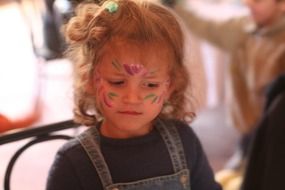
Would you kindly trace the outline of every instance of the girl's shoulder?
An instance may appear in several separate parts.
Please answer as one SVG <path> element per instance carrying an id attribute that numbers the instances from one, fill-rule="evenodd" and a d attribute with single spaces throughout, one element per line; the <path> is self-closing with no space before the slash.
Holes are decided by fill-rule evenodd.
<path id="1" fill-rule="evenodd" d="M 180 134 L 186 133 L 187 135 L 191 135 L 192 137 L 192 135 L 196 136 L 192 128 L 189 123 L 187 123 L 183 121 L 175 119 L 164 119 L 163 122 L 168 125 L 169 124 L 173 125 L 177 129 Z"/>
<path id="2" fill-rule="evenodd" d="M 174 119 L 163 119 L 163 121 L 166 125 L 170 125 L 174 126 L 177 130 L 181 140 L 182 140 L 183 145 L 193 150 L 197 148 L 197 144 L 200 144 L 200 141 L 198 137 L 193 129 L 190 125 L 190 124 L 180 120 Z"/>
<path id="3" fill-rule="evenodd" d="M 58 154 L 65 155 L 78 154 L 76 153 L 79 153 L 77 152 L 82 150 L 82 148 L 79 141 L 75 138 L 74 138 L 70 140 L 65 143 L 59 148 L 58 153 Z"/>

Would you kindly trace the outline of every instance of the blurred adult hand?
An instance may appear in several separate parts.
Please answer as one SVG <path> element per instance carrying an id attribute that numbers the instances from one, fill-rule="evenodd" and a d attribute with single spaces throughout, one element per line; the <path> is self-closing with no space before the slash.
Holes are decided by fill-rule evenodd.
<path id="1" fill-rule="evenodd" d="M 3 132 L 9 131 L 13 129 L 17 129 L 29 127 L 36 122 L 40 120 L 42 113 L 42 104 L 38 99 L 37 101 L 34 108 L 34 109 L 31 113 L 27 115 L 22 118 L 11 120 L 4 115 L 2 114 L 0 114 L 0 133 L 5 133 Z"/>

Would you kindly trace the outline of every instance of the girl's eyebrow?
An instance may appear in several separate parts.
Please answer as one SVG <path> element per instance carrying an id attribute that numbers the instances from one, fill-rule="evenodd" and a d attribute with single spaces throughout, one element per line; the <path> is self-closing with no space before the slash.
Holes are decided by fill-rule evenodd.
<path id="1" fill-rule="evenodd" d="M 157 71 L 159 70 L 153 70 L 151 71 L 150 71 L 144 74 L 144 78 L 150 79 L 153 78 L 157 78 Z"/>
<path id="2" fill-rule="evenodd" d="M 118 76 L 123 77 L 127 75 L 123 72 L 118 71 L 114 71 L 114 72 L 109 73 L 114 76 Z"/>
<path id="3" fill-rule="evenodd" d="M 158 76 L 154 75 L 147 75 L 143 77 L 146 79 L 153 79 L 160 78 Z"/>

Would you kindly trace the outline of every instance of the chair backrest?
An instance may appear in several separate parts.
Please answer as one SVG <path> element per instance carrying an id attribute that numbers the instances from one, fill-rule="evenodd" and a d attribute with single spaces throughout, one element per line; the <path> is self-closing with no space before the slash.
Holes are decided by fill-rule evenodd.
<path id="1" fill-rule="evenodd" d="M 30 128 L 17 132 L 9 134 L 0 135 L 0 145 L 3 146 L 9 143 L 15 143 L 16 150 L 8 162 L 4 176 L 3 185 L 4 190 L 11 190 L 11 175 L 14 168 L 16 162 L 23 153 L 28 149 L 37 144 L 44 142 L 49 142 L 52 140 L 69 140 L 75 136 L 78 131 L 77 128 L 80 126 L 72 121 L 74 120 L 69 120 L 65 121 L 37 127 Z M 67 129 L 76 129 L 74 134 L 69 132 L 65 131 Z M 51 149 L 57 150 L 57 145 L 51 147 Z M 27 171 L 21 170 L 26 177 L 27 175 Z M 20 140 L 28 140 L 24 141 L 24 145 L 22 142 L 16 143 Z M 33 160 L 34 158 L 33 156 L 28 160 Z M 45 148 L 44 152 L 48 151 Z M 46 164 L 41 164 L 42 166 Z M 38 171 L 37 175 L 40 173 Z M 43 159 L 39 159 L 42 161 Z M 32 184 L 33 186 L 36 184 Z"/>

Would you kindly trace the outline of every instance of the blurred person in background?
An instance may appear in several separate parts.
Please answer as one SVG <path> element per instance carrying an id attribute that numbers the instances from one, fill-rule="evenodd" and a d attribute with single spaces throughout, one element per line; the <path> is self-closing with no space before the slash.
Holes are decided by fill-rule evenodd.
<path id="1" fill-rule="evenodd" d="M 1 43 L 0 46 L 0 87 L 1 91 L 0 96 L 0 134 L 10 130 L 15 129 L 30 127 L 41 118 L 42 110 L 40 94 L 39 63 L 40 63 L 39 59 L 36 55 L 34 49 L 31 32 L 30 23 L 23 11 L 23 7 L 17 1 L 0 1 L 0 21 L 1 25 L 0 38 Z M 29 9 L 31 4 L 25 4 Z"/>
<path id="2" fill-rule="evenodd" d="M 39 105 L 37 104 L 32 112 L 26 115 L 21 118 L 13 119 L 11 119 L 4 115 L 0 113 L 0 134 L 11 130 L 16 129 L 26 128 L 31 126 L 41 118 L 41 109 Z"/>
<path id="3" fill-rule="evenodd" d="M 269 84 L 277 77 L 285 72 L 285 0 L 245 0 L 243 1 L 248 8 L 250 15 L 238 18 L 234 18 L 221 22 L 217 22 L 203 18 L 196 13 L 191 4 L 194 0 L 184 1 L 166 0 L 162 2 L 169 6 L 173 7 L 180 17 L 182 17 L 190 31 L 199 37 L 206 40 L 221 49 L 229 53 L 230 56 L 229 73 L 230 80 L 230 112 L 233 126 L 241 133 L 241 140 L 237 151 L 226 165 L 226 168 L 217 174 L 218 181 L 222 183 L 225 189 L 238 189 L 241 181 L 250 143 L 252 140 L 257 123 L 261 119 L 261 115 L 265 102 L 265 91 Z"/>

